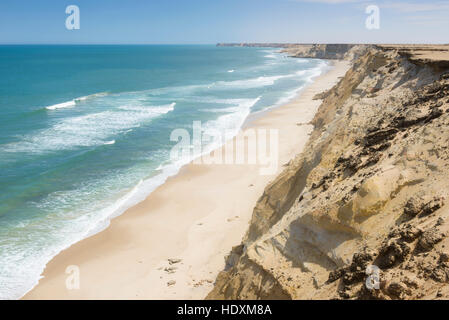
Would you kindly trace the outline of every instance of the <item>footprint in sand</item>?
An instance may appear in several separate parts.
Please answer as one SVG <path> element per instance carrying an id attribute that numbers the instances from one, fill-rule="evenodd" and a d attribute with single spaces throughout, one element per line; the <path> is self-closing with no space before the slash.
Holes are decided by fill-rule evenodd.
<path id="1" fill-rule="evenodd" d="M 177 267 L 167 267 L 163 269 L 165 270 L 164 271 L 170 274 L 175 273 L 177 269 Z"/>
<path id="2" fill-rule="evenodd" d="M 173 258 L 169 258 L 168 261 L 170 265 L 176 264 L 181 262 L 183 260 L 181 259 Z"/>
<path id="3" fill-rule="evenodd" d="M 172 286 L 176 284 L 176 281 L 174 280 L 169 281 L 167 282 L 167 286 Z"/>

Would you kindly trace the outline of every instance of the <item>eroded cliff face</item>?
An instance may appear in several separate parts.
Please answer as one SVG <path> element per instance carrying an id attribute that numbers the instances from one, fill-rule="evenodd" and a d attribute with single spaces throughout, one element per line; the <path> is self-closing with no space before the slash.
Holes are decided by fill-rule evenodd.
<path id="1" fill-rule="evenodd" d="M 449 298 L 449 206 L 445 204 L 449 191 L 449 74 L 443 65 L 412 62 L 397 50 L 366 47 L 353 48 L 345 55 L 353 59 L 353 66 L 335 87 L 316 98 L 324 99 L 313 121 L 315 128 L 306 147 L 265 190 L 255 207 L 249 229 L 241 244 L 228 255 L 226 269 L 219 274 L 209 299 L 284 299 L 383 298 L 388 299 Z M 365 286 L 366 270 L 371 264 L 380 268 L 380 289 L 369 289 Z"/>
<path id="2" fill-rule="evenodd" d="M 284 49 L 283 51 L 293 57 L 309 58 L 330 59 L 343 59 L 346 53 L 357 45 L 351 44 L 303 44 L 301 45 L 292 45 Z M 366 47 L 362 45 L 361 47 Z"/>

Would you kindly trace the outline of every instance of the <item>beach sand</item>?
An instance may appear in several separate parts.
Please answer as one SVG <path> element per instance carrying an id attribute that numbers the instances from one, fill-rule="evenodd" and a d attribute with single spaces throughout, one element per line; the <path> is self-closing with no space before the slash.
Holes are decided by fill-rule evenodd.
<path id="1" fill-rule="evenodd" d="M 322 101 L 312 99 L 317 94 L 332 87 L 345 74 L 350 62 L 336 61 L 330 71 L 318 77 L 299 94 L 291 103 L 256 116 L 246 124 L 245 129 L 279 129 L 279 166 L 273 175 L 260 175 L 260 165 L 192 164 L 184 166 L 176 176 L 170 178 L 143 201 L 112 221 L 107 229 L 70 247 L 59 254 L 48 264 L 38 285 L 26 295 L 23 299 L 203 299 L 212 288 L 215 277 L 224 267 L 224 258 L 234 246 L 239 244 L 247 229 L 255 203 L 262 194 L 267 184 L 276 177 L 286 163 L 302 150 L 313 127 L 308 124 Z M 67 289 L 66 282 L 72 280 L 73 274 L 66 274 L 67 266 L 77 266 L 79 270 L 79 289 Z M 170 265 L 168 259 L 182 259 Z"/>

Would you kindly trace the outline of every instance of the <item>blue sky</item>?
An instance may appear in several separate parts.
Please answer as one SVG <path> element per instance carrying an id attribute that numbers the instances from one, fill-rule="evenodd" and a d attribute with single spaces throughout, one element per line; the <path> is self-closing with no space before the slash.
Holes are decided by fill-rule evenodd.
<path id="1" fill-rule="evenodd" d="M 354 0 L 144 0 L 0 0 L 0 43 L 138 43 L 177 43 L 258 42 L 379 43 L 449 43 L 449 0 L 427 1 L 409 0 L 405 1 L 381 0 L 376 1 Z M 66 15 L 65 8 L 69 5 L 77 5 L 80 9 L 81 30 L 66 30 L 65 25 Z M 365 8 L 372 3 L 380 7 L 380 30 L 369 30 L 365 28 L 366 13 Z"/>

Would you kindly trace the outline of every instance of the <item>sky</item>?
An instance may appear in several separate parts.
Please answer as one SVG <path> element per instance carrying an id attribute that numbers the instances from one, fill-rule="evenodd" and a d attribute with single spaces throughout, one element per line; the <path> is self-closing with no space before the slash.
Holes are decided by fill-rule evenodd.
<path id="1" fill-rule="evenodd" d="M 384 0 L 371 1 L 363 0 L 37 0 L 0 0 L 0 44 L 211 44 L 219 42 L 279 42 L 302 43 L 449 43 L 449 0 L 406 0 L 402 1 Z M 66 29 L 66 8 L 69 4 L 78 6 L 80 13 L 80 30 L 70 30 Z M 365 23 L 369 15 L 365 10 L 370 5 L 376 5 L 379 9 L 379 29 L 367 29 Z"/>

